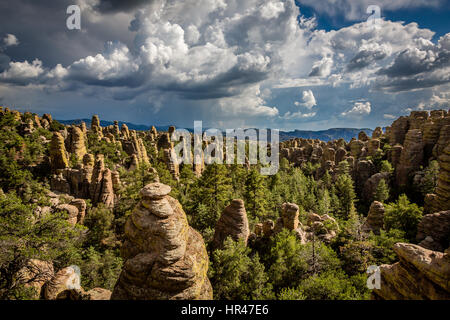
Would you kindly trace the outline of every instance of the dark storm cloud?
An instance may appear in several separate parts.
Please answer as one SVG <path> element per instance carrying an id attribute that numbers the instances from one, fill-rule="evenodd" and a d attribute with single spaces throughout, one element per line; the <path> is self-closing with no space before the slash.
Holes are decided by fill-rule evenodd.
<path id="1" fill-rule="evenodd" d="M 361 50 L 363 51 L 358 52 L 350 61 L 346 67 L 346 70 L 349 72 L 356 71 L 364 68 L 370 65 L 376 61 L 381 60 L 388 56 L 388 53 L 384 51 L 379 50 L 381 51 Z"/>
<path id="2" fill-rule="evenodd" d="M 409 49 L 400 53 L 396 58 L 394 62 L 391 66 L 382 69 L 377 72 L 380 75 L 386 75 L 390 77 L 399 77 L 415 75 L 420 73 L 429 72 L 443 67 L 450 66 L 450 51 L 435 51 L 433 54 L 432 51 L 427 52 Z M 428 55 L 432 52 L 432 56 Z"/>
<path id="3" fill-rule="evenodd" d="M 124 20 L 103 18 L 99 13 L 99 22 L 93 22 L 88 19 L 89 13 L 81 10 L 81 30 L 67 30 L 66 21 L 69 16 L 66 12 L 68 6 L 74 4 L 75 0 L 42 0 L 38 1 L 30 0 L 17 0 L 13 1 L 0 1 L 0 39 L 8 33 L 13 34 L 19 39 L 20 45 L 7 48 L 4 53 L 8 55 L 13 61 L 31 61 L 38 57 L 47 66 L 53 66 L 60 62 L 65 66 L 81 58 L 101 51 L 105 42 L 112 39 L 119 40 L 127 44 L 131 43 L 130 33 L 128 29 L 129 19 Z"/>
<path id="4" fill-rule="evenodd" d="M 440 77 L 429 77 L 425 78 L 421 77 L 403 77 L 395 79 L 389 79 L 385 81 L 381 81 L 375 84 L 375 89 L 384 90 L 390 92 L 399 92 L 410 91 L 420 89 L 430 88 L 448 83 L 450 82 L 450 77 L 447 73 L 447 75 Z"/>
<path id="5" fill-rule="evenodd" d="M 401 91 L 432 87 L 444 84 L 450 82 L 450 33 L 440 38 L 437 44 L 429 44 L 414 48 L 409 48 L 400 52 L 391 65 L 377 71 L 377 75 L 385 77 L 375 85 L 379 88 L 383 88 L 392 91 Z"/>
<path id="6" fill-rule="evenodd" d="M 129 12 L 140 7 L 155 1 L 153 0 L 100 0 L 100 3 L 94 8 L 97 10 L 101 12 L 107 13 L 116 12 Z"/>

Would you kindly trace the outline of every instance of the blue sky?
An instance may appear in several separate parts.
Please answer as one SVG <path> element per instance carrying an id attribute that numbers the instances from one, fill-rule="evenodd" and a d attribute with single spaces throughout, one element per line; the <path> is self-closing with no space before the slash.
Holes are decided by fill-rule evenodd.
<path id="1" fill-rule="evenodd" d="M 435 32 L 434 40 L 435 40 L 449 32 L 450 1 L 442 1 L 442 4 L 436 7 L 403 8 L 399 10 L 382 10 L 381 15 L 383 17 L 387 20 L 396 21 L 404 21 L 408 23 L 414 22 L 418 23 L 421 28 L 427 28 Z M 331 16 L 325 13 L 317 13 L 312 6 L 303 5 L 298 1 L 295 2 L 301 9 L 302 14 L 307 17 L 316 17 L 319 29 L 328 30 L 337 30 L 343 27 L 351 26 L 356 21 L 351 21 L 347 19 L 342 15 L 336 16 Z M 361 17 L 360 21 L 366 20 Z"/>
<path id="2" fill-rule="evenodd" d="M 450 59 L 449 0 L 359 0 L 249 0 L 244 2 L 236 0 L 135 0 L 126 2 L 115 0 L 44 0 L 40 1 L 18 0 L 14 8 L 5 2 L 0 3 L 0 105 L 41 113 L 51 112 L 56 119 L 90 118 L 95 113 L 105 120 L 119 120 L 149 125 L 175 125 L 179 127 L 192 127 L 195 120 L 202 120 L 205 127 L 233 128 L 238 127 L 267 127 L 285 130 L 300 129 L 318 130 L 336 127 L 373 127 L 389 125 L 394 119 L 411 111 L 450 107 Z M 81 9 L 81 30 L 70 30 L 66 27 L 67 7 L 75 2 Z M 369 5 L 379 5 L 382 17 L 374 24 L 369 22 L 366 10 Z"/>

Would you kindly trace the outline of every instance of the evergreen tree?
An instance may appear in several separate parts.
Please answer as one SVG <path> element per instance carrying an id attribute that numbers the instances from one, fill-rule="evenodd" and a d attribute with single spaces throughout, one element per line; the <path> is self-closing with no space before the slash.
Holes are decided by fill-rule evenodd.
<path id="1" fill-rule="evenodd" d="M 336 188 L 336 195 L 339 201 L 339 206 L 337 210 L 338 215 L 342 217 L 347 219 L 356 214 L 355 204 L 356 194 L 354 190 L 353 179 L 347 174 L 342 174 L 338 176 L 335 184 Z"/>
<path id="2" fill-rule="evenodd" d="M 213 286 L 215 299 L 241 300 L 254 299 L 269 299 L 273 298 L 272 288 L 270 284 L 263 264 L 260 262 L 258 254 L 250 258 L 250 249 L 246 247 L 242 241 L 234 242 L 229 236 L 224 243 L 224 248 L 213 252 L 211 266 L 209 270 L 209 277 Z"/>
<path id="3" fill-rule="evenodd" d="M 384 222 L 386 230 L 397 229 L 404 231 L 406 238 L 412 241 L 415 239 L 417 232 L 417 226 L 421 218 L 422 218 L 423 208 L 418 207 L 416 203 L 411 203 L 405 194 L 401 194 L 397 202 L 389 204 L 385 206 L 385 211 Z"/>
<path id="4" fill-rule="evenodd" d="M 257 170 L 258 169 L 254 168 L 248 173 L 245 185 L 245 197 L 246 209 L 249 214 L 254 218 L 262 218 L 265 216 L 266 210 L 267 201 L 266 200 L 268 196 L 268 191 L 265 185 L 264 179 Z"/>
<path id="5" fill-rule="evenodd" d="M 375 192 L 374 199 L 374 200 L 382 202 L 386 201 L 389 197 L 389 188 L 385 181 L 385 179 L 381 179 L 378 184 Z"/>
<path id="6" fill-rule="evenodd" d="M 224 208 L 231 201 L 232 193 L 231 179 L 229 176 L 228 171 L 225 165 L 213 163 L 207 166 L 200 179 L 192 186 L 191 199 L 188 204 L 188 209 L 193 217 L 192 219 L 193 227 L 201 231 L 207 228 L 214 228 L 216 222 Z M 207 216 L 197 217 L 196 216 L 200 205 L 202 205 L 202 212 L 207 214 Z"/>

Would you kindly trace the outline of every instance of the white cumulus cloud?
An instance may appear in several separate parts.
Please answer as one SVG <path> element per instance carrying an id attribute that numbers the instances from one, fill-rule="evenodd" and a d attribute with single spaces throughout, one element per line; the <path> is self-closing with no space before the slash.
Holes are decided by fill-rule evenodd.
<path id="1" fill-rule="evenodd" d="M 348 116 L 360 116 L 367 115 L 371 113 L 371 103 L 367 101 L 368 102 L 356 102 L 353 107 L 353 108 L 347 111 L 341 113 L 341 115 L 345 117 Z"/>
<path id="2" fill-rule="evenodd" d="M 11 46 L 15 46 L 19 44 L 19 40 L 17 38 L 14 34 L 6 34 L 6 35 L 3 39 L 4 44 L 6 47 Z"/>
<path id="3" fill-rule="evenodd" d="M 304 90 L 302 94 L 302 102 L 300 102 L 296 101 L 295 104 L 297 106 L 301 106 L 310 109 L 315 106 L 317 105 L 317 103 L 313 93 L 312 90 Z"/>

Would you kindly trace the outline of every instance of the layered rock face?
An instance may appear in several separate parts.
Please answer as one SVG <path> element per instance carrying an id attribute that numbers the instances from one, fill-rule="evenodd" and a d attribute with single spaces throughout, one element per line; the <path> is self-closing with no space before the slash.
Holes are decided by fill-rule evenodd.
<path id="1" fill-rule="evenodd" d="M 402 145 L 404 141 L 406 133 L 407 133 L 409 126 L 408 118 L 403 116 L 393 122 L 391 126 L 390 131 L 389 141 L 391 145 L 400 144 Z"/>
<path id="2" fill-rule="evenodd" d="M 430 250 L 441 251 L 450 246 L 450 210 L 425 215 L 420 222 L 418 226 L 418 232 L 416 237 L 417 241 L 421 241 L 419 245 Z"/>
<path id="3" fill-rule="evenodd" d="M 450 141 L 450 124 L 446 125 L 444 125 L 441 129 L 439 134 L 439 138 L 436 144 L 433 149 L 433 155 L 436 159 L 437 158 L 444 152 L 444 150 L 448 145 L 448 141 Z"/>
<path id="4" fill-rule="evenodd" d="M 424 152 L 423 147 L 423 143 L 422 132 L 418 129 L 410 129 L 406 135 L 404 145 L 397 168 L 397 174 L 396 178 L 398 186 L 404 186 L 408 183 L 409 175 L 413 172 L 418 170 L 423 162 Z"/>
<path id="5" fill-rule="evenodd" d="M 204 242 L 200 234 L 189 226 L 184 212 L 178 201 L 168 195 L 171 190 L 169 186 L 159 183 L 153 183 L 148 185 L 141 190 L 142 199 L 126 222 L 125 229 L 125 235 L 126 239 L 121 252 L 125 262 L 121 274 L 110 299 L 117 300 L 201 299 L 212 299 L 212 288 L 207 275 L 209 261 Z"/>
<path id="6" fill-rule="evenodd" d="M 446 210 L 450 209 L 450 143 L 444 150 L 442 154 L 440 155 L 439 160 L 439 164 L 440 168 L 436 190 L 436 196 L 435 200 L 432 205 L 434 211 Z"/>
<path id="7" fill-rule="evenodd" d="M 246 245 L 249 235 L 249 226 L 246 212 L 243 200 L 239 199 L 234 199 L 224 210 L 216 225 L 215 229 L 215 233 L 213 243 L 213 248 L 221 248 L 226 238 L 230 236 L 234 241 L 243 240 Z"/>
<path id="8" fill-rule="evenodd" d="M 396 243 L 393 248 L 395 252 L 399 257 L 400 261 L 392 265 L 380 265 L 381 277 L 381 282 L 380 289 L 374 289 L 373 294 L 375 299 L 396 300 L 446 300 L 450 299 L 450 263 L 449 250 L 445 253 L 429 250 L 417 245 L 404 243 Z"/>
<path id="9" fill-rule="evenodd" d="M 369 211 L 365 224 L 363 226 L 363 230 L 367 232 L 372 231 L 376 234 L 379 234 L 384 225 L 384 216 L 385 210 L 384 206 L 381 202 L 375 201 L 371 204 Z"/>
<path id="10" fill-rule="evenodd" d="M 148 155 L 144 145 L 142 139 L 137 137 L 137 133 L 134 130 L 127 134 L 130 135 L 130 140 L 122 139 L 122 146 L 125 152 L 131 157 L 136 157 L 137 163 L 140 164 L 150 164 L 149 161 Z"/>

